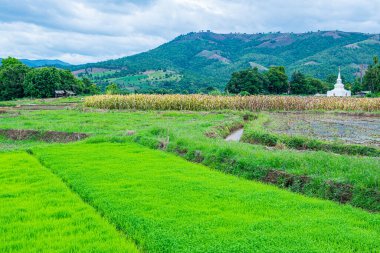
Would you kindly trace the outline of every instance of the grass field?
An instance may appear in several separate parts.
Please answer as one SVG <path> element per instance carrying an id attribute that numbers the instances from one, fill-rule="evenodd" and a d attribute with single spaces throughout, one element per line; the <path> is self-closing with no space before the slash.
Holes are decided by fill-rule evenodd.
<path id="1" fill-rule="evenodd" d="M 190 160 L 197 161 L 196 154 L 201 154 L 203 163 L 213 168 L 247 178 L 264 180 L 269 170 L 275 169 L 299 176 L 305 175 L 313 178 L 316 182 L 311 189 L 301 189 L 306 194 L 331 199 L 340 198 L 339 193 L 336 197 L 324 183 L 330 180 L 334 182 L 352 185 L 355 189 L 359 189 L 358 198 L 353 198 L 355 205 L 373 210 L 380 210 L 380 204 L 377 200 L 376 192 L 380 185 L 380 162 L 378 158 L 338 155 L 325 152 L 301 152 L 289 149 L 281 150 L 269 150 L 262 146 L 240 143 L 228 143 L 220 138 L 210 139 L 204 134 L 220 125 L 242 124 L 245 112 L 231 112 L 227 111 L 218 113 L 206 112 L 156 112 L 100 111 L 56 110 L 54 111 L 20 111 L 17 117 L 4 115 L 0 124 L 0 128 L 33 129 L 45 131 L 50 130 L 69 132 L 84 132 L 91 135 L 89 141 L 135 141 L 153 148 L 158 148 L 163 143 L 167 143 L 166 150 L 179 154 Z M 41 145 L 50 145 L 45 143 L 29 141 L 18 142 L 5 140 L 0 143 L 0 149 L 5 150 L 23 149 Z M 127 133 L 131 131 L 135 132 L 130 137 Z M 368 188 L 371 194 L 366 193 Z"/>
<path id="2" fill-rule="evenodd" d="M 40 164 L 37 159 L 24 152 L 0 154 L 0 252 L 139 252 L 133 242 L 127 239 L 126 235 L 119 232 L 96 212 L 94 208 L 83 202 L 76 194 L 69 190 L 63 182 Z"/>
<path id="3" fill-rule="evenodd" d="M 371 252 L 380 250 L 380 215 L 371 214 L 346 206 L 340 206 L 331 202 L 304 197 L 258 183 L 248 181 L 214 171 L 200 165 L 193 164 L 169 154 L 159 151 L 155 151 L 133 144 L 73 144 L 33 150 L 44 165 L 65 180 L 71 188 L 98 210 L 121 230 L 132 237 L 144 250 L 151 252 L 293 252 Z"/>
<path id="4" fill-rule="evenodd" d="M 86 108 L 80 104 L 76 108 L 32 110 L 15 107 L 0 114 L 0 129 L 26 129 L 42 131 L 77 132 L 89 134 L 89 138 L 76 143 L 64 144 L 29 139 L 16 141 L 0 136 L 0 183 L 5 186 L 0 188 L 0 242 L 0 252 L 28 251 L 41 252 L 57 251 L 70 252 L 133 252 L 138 250 L 147 252 L 380 252 L 380 219 L 379 212 L 380 157 L 335 154 L 329 151 L 298 150 L 237 142 L 226 142 L 223 138 L 234 129 L 243 126 L 248 130 L 261 118 L 257 113 L 242 111 L 125 111 Z M 39 102 L 59 104 L 62 100 Z M 259 180 L 276 185 L 271 186 L 253 180 Z M 375 213 L 370 212 L 352 206 L 362 207 Z"/>

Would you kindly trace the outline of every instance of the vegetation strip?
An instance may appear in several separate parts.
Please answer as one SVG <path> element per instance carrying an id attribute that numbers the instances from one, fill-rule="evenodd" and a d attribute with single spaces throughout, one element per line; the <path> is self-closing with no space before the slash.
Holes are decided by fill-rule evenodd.
<path id="1" fill-rule="evenodd" d="M 85 144 L 77 143 L 34 149 L 34 153 L 52 170 L 69 183 L 72 188 L 113 222 L 142 246 L 144 250 L 152 252 L 170 251 L 185 252 L 200 252 L 211 251 L 215 252 L 250 251 L 271 252 L 276 251 L 302 251 L 306 248 L 315 252 L 338 251 L 352 251 L 369 252 L 380 249 L 380 245 L 377 239 L 380 234 L 379 224 L 380 218 L 379 214 L 370 214 L 348 206 L 340 206 L 334 203 L 305 197 L 277 189 L 273 187 L 222 174 L 197 164 L 193 164 L 167 153 L 151 150 L 136 144 L 128 143 L 121 144 L 103 143 Z"/>
<path id="2" fill-rule="evenodd" d="M 380 98 L 361 98 L 317 97 L 273 96 L 222 96 L 200 95 L 145 95 L 138 94 L 134 95 L 104 95 L 85 97 L 85 106 L 106 109 L 123 109 L 146 110 L 188 110 L 195 111 L 232 110 L 239 110 L 258 111 L 267 110 L 272 111 L 276 110 L 285 111 L 294 111 L 317 110 L 333 111 L 337 110 L 344 111 L 364 111 L 371 112 L 380 110 Z"/>
<path id="3" fill-rule="evenodd" d="M 138 252 L 137 247 L 103 219 L 90 207 L 82 202 L 80 198 L 69 190 L 60 180 L 44 167 L 33 157 L 24 152 L 0 154 L 0 242 L 0 252 L 55 252 L 59 251 L 66 252 Z"/>

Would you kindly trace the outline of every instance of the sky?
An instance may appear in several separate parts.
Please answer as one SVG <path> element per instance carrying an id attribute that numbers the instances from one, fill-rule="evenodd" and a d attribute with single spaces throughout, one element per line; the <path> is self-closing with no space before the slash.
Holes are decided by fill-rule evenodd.
<path id="1" fill-rule="evenodd" d="M 304 32 L 322 30 L 337 30 L 370 33 L 380 33 L 380 0 L 255 0 L 115 0 L 0 0 L 0 57 L 12 56 L 17 58 L 38 59 L 57 59 L 74 64 L 79 64 L 123 57 L 152 49 L 175 38 L 179 35 L 202 30 L 209 30 L 219 33 L 239 32 L 244 33 L 273 32 Z"/>

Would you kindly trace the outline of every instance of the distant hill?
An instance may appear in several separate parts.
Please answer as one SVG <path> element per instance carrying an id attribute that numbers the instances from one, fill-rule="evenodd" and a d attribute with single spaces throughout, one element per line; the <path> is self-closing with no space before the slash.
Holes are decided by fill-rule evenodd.
<path id="1" fill-rule="evenodd" d="M 299 70 L 307 74 L 323 79 L 332 74 L 336 76 L 338 65 L 342 67 L 343 76 L 351 82 L 360 71 L 361 66 L 365 67 L 371 63 L 374 55 L 380 55 L 380 36 L 376 34 L 367 34 L 351 32 L 333 31 L 318 31 L 320 32 L 293 33 L 239 34 L 241 33 L 219 34 L 211 32 L 194 32 L 181 36 L 150 51 L 127 57 L 91 64 L 82 65 L 73 67 L 77 72 L 87 76 L 104 85 L 112 81 L 118 82 L 123 87 L 131 90 L 135 89 L 163 88 L 176 90 L 185 89 L 192 91 L 211 86 L 223 89 L 228 81 L 232 72 L 251 67 L 257 67 L 263 71 L 271 66 L 278 65 L 285 66 L 289 75 L 295 70 Z M 174 78 L 170 82 L 166 79 L 152 79 L 140 77 L 145 71 L 167 70 L 176 74 L 178 78 Z M 128 81 L 137 74 L 141 79 L 134 78 L 133 84 Z M 91 69 L 96 69 L 96 75 L 92 74 Z M 99 69 L 103 69 L 104 75 L 99 74 Z"/>
<path id="2" fill-rule="evenodd" d="M 30 67 L 36 67 L 51 66 L 62 67 L 66 67 L 71 66 L 70 64 L 59 60 L 50 60 L 44 59 L 38 60 L 20 59 L 21 62 Z M 2 59 L 0 57 L 0 64 Z"/>

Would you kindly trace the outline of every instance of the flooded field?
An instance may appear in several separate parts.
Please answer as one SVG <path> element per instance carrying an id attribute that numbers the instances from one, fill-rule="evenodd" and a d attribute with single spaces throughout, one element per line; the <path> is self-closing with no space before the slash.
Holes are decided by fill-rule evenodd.
<path id="1" fill-rule="evenodd" d="M 339 141 L 352 144 L 360 144 L 380 147 L 380 115 L 369 115 L 365 116 L 359 115 L 325 113 L 302 113 L 289 112 L 285 113 L 271 113 L 271 120 L 266 125 L 268 130 L 278 133 L 292 135 L 300 135 L 308 137 L 331 141 Z"/>

